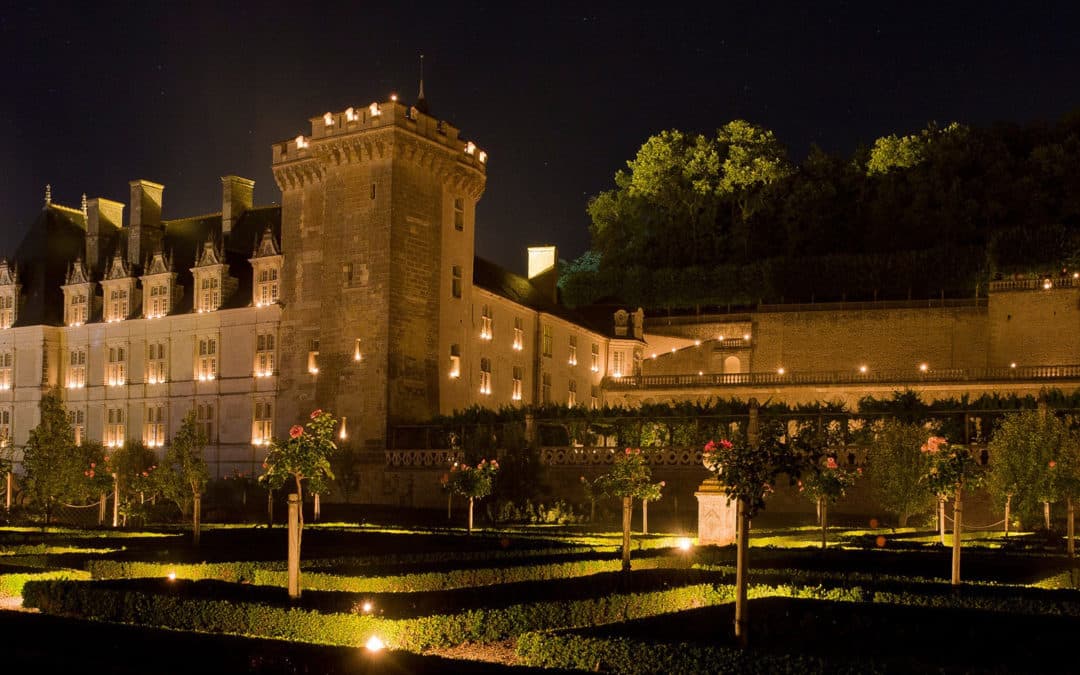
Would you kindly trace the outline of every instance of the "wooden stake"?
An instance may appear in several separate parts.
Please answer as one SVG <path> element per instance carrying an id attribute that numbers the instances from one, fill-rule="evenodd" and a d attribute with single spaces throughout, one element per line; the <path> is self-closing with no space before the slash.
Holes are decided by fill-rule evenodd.
<path id="1" fill-rule="evenodd" d="M 957 488 L 955 496 L 954 509 L 953 539 L 952 556 L 952 573 L 951 584 L 956 587 L 961 583 L 960 576 L 960 565 L 962 534 L 962 488 Z"/>
<path id="2" fill-rule="evenodd" d="M 299 598 L 301 594 L 300 585 L 300 571 L 299 567 L 300 553 L 300 496 L 294 493 L 288 496 L 288 524 L 287 528 L 288 546 L 288 593 L 291 598 Z"/>

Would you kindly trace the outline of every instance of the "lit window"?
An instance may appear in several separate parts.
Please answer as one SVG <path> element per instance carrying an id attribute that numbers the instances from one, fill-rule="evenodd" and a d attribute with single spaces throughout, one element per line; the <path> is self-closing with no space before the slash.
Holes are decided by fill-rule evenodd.
<path id="1" fill-rule="evenodd" d="M 472 141 L 466 142 L 466 144 L 464 149 L 465 153 L 470 155 L 474 155 L 476 151 L 476 145 Z"/>
<path id="2" fill-rule="evenodd" d="M 13 365 L 14 359 L 14 353 L 11 351 L 0 352 L 0 390 L 10 390 L 14 385 L 14 376 L 13 378 L 14 369 Z"/>
<path id="3" fill-rule="evenodd" d="M 542 404 L 550 404 L 551 400 L 551 383 L 552 379 L 550 373 L 543 373 L 542 377 L 541 400 Z"/>
<path id="4" fill-rule="evenodd" d="M 490 340 L 493 338 L 492 327 L 492 312 L 488 305 L 484 305 L 482 308 L 480 335 L 481 339 Z"/>
<path id="5" fill-rule="evenodd" d="M 326 112 L 323 117 L 324 125 L 327 127 L 334 126 L 335 120 L 333 114 L 329 112 Z"/>
<path id="6" fill-rule="evenodd" d="M 310 350 L 308 356 L 308 372 L 313 375 L 317 375 L 319 371 L 318 362 L 317 358 L 319 354 L 319 350 Z"/>
<path id="7" fill-rule="evenodd" d="M 491 364 L 490 359 L 482 358 L 480 364 L 480 393 L 486 395 L 491 394 Z"/>
<path id="8" fill-rule="evenodd" d="M 452 298 L 462 298 L 462 270 L 461 266 L 456 265 L 452 267 Z"/>
<path id="9" fill-rule="evenodd" d="M 130 313 L 129 294 L 127 289 L 121 289 L 113 288 L 109 293 L 106 317 L 106 322 L 111 322 L 122 321 L 128 317 Z"/>
<path id="10" fill-rule="evenodd" d="M 146 446 L 151 448 L 160 447 L 164 445 L 166 437 L 166 421 L 167 417 L 165 405 L 161 404 L 148 406 L 146 409 L 146 419 L 144 431 L 144 442 Z"/>
<path id="11" fill-rule="evenodd" d="M 126 435 L 126 430 L 124 410 L 121 408 L 111 408 L 107 410 L 106 429 L 105 427 L 104 441 L 106 446 L 112 448 L 123 446 Z"/>
<path id="12" fill-rule="evenodd" d="M 275 335 L 271 332 L 257 334 L 254 373 L 256 377 L 267 377 L 273 375 L 276 367 L 276 360 Z"/>
<path id="13" fill-rule="evenodd" d="M 198 339 L 198 345 L 195 376 L 197 380 L 202 381 L 214 380 L 217 376 L 218 372 L 218 354 L 217 350 L 218 344 L 216 337 L 202 337 Z"/>
<path id="14" fill-rule="evenodd" d="M 12 327 L 15 321 L 15 309 L 16 305 L 14 292 L 10 292 L 0 296 L 0 329 L 6 329 Z"/>
<path id="15" fill-rule="evenodd" d="M 150 287 L 145 310 L 147 318 L 151 319 L 165 316 L 170 312 L 168 286 L 164 284 L 155 284 Z"/>
<path id="16" fill-rule="evenodd" d="M 519 401 L 522 399 L 523 378 L 523 368 L 519 366 L 513 366 L 513 377 L 512 400 Z"/>
<path id="17" fill-rule="evenodd" d="M 591 359 L 590 368 L 591 372 L 599 372 L 600 368 L 600 361 L 599 344 L 595 343 L 592 343 L 591 348 Z"/>
<path id="18" fill-rule="evenodd" d="M 166 346 L 164 342 L 152 342 L 147 345 L 147 384 L 157 384 L 166 382 L 168 378 L 168 373 L 166 355 Z"/>
<path id="19" fill-rule="evenodd" d="M 543 328 L 543 340 L 542 344 L 543 348 L 542 354 L 546 357 L 552 357 L 553 336 L 552 327 L 546 324 Z"/>
<path id="20" fill-rule="evenodd" d="M 105 383 L 109 386 L 120 386 L 126 384 L 126 350 L 124 346 L 110 346 L 107 350 L 108 356 L 106 366 Z"/>
<path id="21" fill-rule="evenodd" d="M 204 276 L 201 280 L 199 294 L 199 312 L 208 312 L 217 310 L 220 305 L 221 301 L 220 280 L 215 276 Z"/>
<path id="22" fill-rule="evenodd" d="M 374 102 L 369 105 L 369 115 L 372 117 L 377 117 L 381 115 L 381 110 L 379 104 Z"/>
<path id="23" fill-rule="evenodd" d="M 81 409 L 68 411 L 68 419 L 72 429 L 76 446 L 80 446 L 85 437 L 85 411 Z"/>
<path id="24" fill-rule="evenodd" d="M 515 320 L 513 342 L 513 349 L 517 351 L 523 351 L 523 337 L 524 333 L 523 326 L 523 321 L 520 317 L 516 317 Z"/>
<path id="25" fill-rule="evenodd" d="M 457 231 L 463 231 L 464 227 L 464 199 L 460 197 L 454 198 L 454 226 Z"/>
<path id="26" fill-rule="evenodd" d="M 626 364 L 625 353 L 619 349 L 612 352 L 612 373 L 614 377 L 622 377 L 626 368 Z"/>
<path id="27" fill-rule="evenodd" d="M 451 378 L 458 378 L 460 375 L 460 352 L 459 345 L 455 344 L 450 346 L 450 369 L 449 374 Z"/>
<path id="28" fill-rule="evenodd" d="M 73 293 L 70 298 L 70 302 L 68 308 L 68 317 L 66 323 L 70 326 L 78 326 L 86 323 L 88 314 L 88 306 L 87 295 L 83 293 Z"/>
<path id="29" fill-rule="evenodd" d="M 298 135 L 295 140 L 298 149 L 303 149 L 308 147 L 308 143 L 306 139 L 305 139 L 303 135 Z"/>
<path id="30" fill-rule="evenodd" d="M 270 444 L 272 438 L 273 428 L 273 405 L 271 401 L 256 401 L 253 420 L 252 443 L 257 446 L 265 446 Z"/>
<path id="31" fill-rule="evenodd" d="M 577 336 L 569 336 L 569 353 L 568 364 L 572 366 L 577 365 Z"/>
<path id="32" fill-rule="evenodd" d="M 570 380 L 568 384 L 568 392 L 567 403 L 568 407 L 574 407 L 577 403 L 576 399 L 577 397 L 577 388 L 575 380 Z"/>
<path id="33" fill-rule="evenodd" d="M 353 359 L 356 363 L 362 361 L 361 338 L 356 338 L 354 348 Z"/>
<path id="34" fill-rule="evenodd" d="M 258 270 L 257 275 L 255 294 L 255 302 L 256 306 L 265 306 L 278 302 L 279 296 L 279 288 L 278 284 L 279 270 L 275 267 L 263 267 Z"/>
<path id="35" fill-rule="evenodd" d="M 597 385 L 592 385 L 591 390 L 590 406 L 592 409 L 596 409 L 599 407 L 601 388 Z"/>

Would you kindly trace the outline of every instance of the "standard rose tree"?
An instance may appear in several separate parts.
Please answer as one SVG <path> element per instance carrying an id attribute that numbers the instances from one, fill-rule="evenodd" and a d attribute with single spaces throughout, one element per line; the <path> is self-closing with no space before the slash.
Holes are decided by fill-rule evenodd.
<path id="1" fill-rule="evenodd" d="M 828 455 L 823 463 L 815 463 L 805 472 L 802 479 L 797 482 L 798 490 L 816 504 L 822 531 L 822 548 L 827 548 L 828 508 L 844 497 L 848 488 L 854 484 L 857 476 L 861 476 L 863 470 L 859 467 L 854 471 L 850 471 L 840 466 L 834 457 Z"/>
<path id="2" fill-rule="evenodd" d="M 960 585 L 960 558 L 962 535 L 962 498 L 964 488 L 975 488 L 982 482 L 983 472 L 967 446 L 948 443 L 944 437 L 932 436 L 920 449 L 928 458 L 929 467 L 923 481 L 928 491 L 937 496 L 941 503 L 950 498 L 954 499 L 952 565 L 951 585 Z"/>
<path id="3" fill-rule="evenodd" d="M 453 493 L 467 498 L 469 506 L 468 515 L 468 532 L 471 536 L 473 528 L 474 501 L 488 496 L 492 493 L 499 468 L 497 460 L 490 460 L 483 459 L 475 466 L 455 462 L 451 468 L 447 478 L 447 487 Z"/>
<path id="4" fill-rule="evenodd" d="M 630 568 L 630 529 L 632 510 L 632 502 L 634 498 L 656 502 L 660 497 L 664 482 L 651 482 L 651 468 L 646 464 L 640 449 L 626 448 L 624 454 L 617 457 L 611 471 L 597 478 L 592 486 L 605 496 L 620 498 L 623 506 L 622 569 L 628 572 Z"/>

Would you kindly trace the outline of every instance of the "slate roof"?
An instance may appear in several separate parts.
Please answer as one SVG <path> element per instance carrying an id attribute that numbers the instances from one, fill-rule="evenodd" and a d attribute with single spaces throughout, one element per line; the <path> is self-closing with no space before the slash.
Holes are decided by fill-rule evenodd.
<path id="1" fill-rule="evenodd" d="M 477 286 L 534 310 L 544 312 L 582 326 L 602 335 L 609 336 L 613 333 L 613 318 L 611 313 L 606 313 L 606 317 L 600 313 L 589 313 L 573 310 L 554 302 L 540 291 L 526 278 L 506 270 L 494 263 L 477 256 L 474 260 L 473 275 L 473 284 Z"/>
<path id="2" fill-rule="evenodd" d="M 11 261 L 16 265 L 23 288 L 23 297 L 15 325 L 63 325 L 63 294 L 61 287 L 72 262 L 86 255 L 86 220 L 80 210 L 49 203 L 43 208 L 16 249 Z M 267 226 L 271 229 L 276 239 L 280 241 L 280 206 L 253 207 L 242 214 L 224 244 L 228 274 L 239 282 L 236 291 L 222 300 L 222 308 L 244 307 L 252 303 L 252 268 L 248 261 Z M 162 250 L 173 258 L 173 271 L 177 273 L 177 283 L 185 289 L 173 313 L 191 312 L 193 305 L 193 276 L 190 270 L 208 237 L 221 244 L 221 213 L 163 221 L 164 231 Z M 126 251 L 126 238 L 124 229 L 100 241 L 101 260 L 91 265 L 92 280 L 98 283 L 104 276 L 104 267 L 116 251 Z M 137 276 L 144 272 L 139 264 L 133 273 Z M 90 320 L 101 320 L 99 311 Z M 140 306 L 135 315 L 142 316 Z"/>

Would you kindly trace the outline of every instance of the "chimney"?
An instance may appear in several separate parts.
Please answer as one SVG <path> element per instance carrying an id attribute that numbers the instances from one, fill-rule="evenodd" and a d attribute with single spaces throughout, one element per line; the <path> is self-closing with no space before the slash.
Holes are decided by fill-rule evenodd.
<path id="1" fill-rule="evenodd" d="M 152 254 L 161 243 L 163 231 L 161 226 L 162 196 L 164 186 L 147 180 L 139 179 L 130 182 L 131 196 L 130 229 L 128 235 L 128 262 L 132 265 L 141 265 L 143 258 Z"/>
<path id="2" fill-rule="evenodd" d="M 528 247 L 528 279 L 546 298 L 553 303 L 557 304 L 558 300 L 558 259 L 556 246 Z"/>
<path id="3" fill-rule="evenodd" d="M 243 213 L 253 207 L 253 199 L 254 181 L 249 179 L 231 175 L 222 177 L 222 235 L 227 238 Z"/>
<path id="4" fill-rule="evenodd" d="M 111 234 L 122 227 L 124 204 L 104 198 L 99 197 L 87 200 L 86 204 L 87 222 L 87 231 L 85 260 L 88 269 L 95 270 L 100 268 L 100 263 L 102 235 Z"/>

